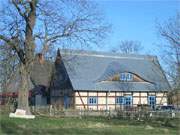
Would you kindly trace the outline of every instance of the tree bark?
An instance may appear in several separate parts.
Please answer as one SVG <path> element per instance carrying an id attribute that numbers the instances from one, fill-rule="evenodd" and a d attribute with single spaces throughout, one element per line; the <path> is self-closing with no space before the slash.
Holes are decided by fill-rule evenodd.
<path id="1" fill-rule="evenodd" d="M 26 65 L 22 64 L 20 66 L 20 86 L 21 84 L 18 94 L 18 109 L 22 109 L 26 111 L 26 114 L 31 114 L 29 104 L 29 100 L 28 102 L 29 96 L 29 80 L 28 67 L 27 69 Z"/>
<path id="2" fill-rule="evenodd" d="M 24 60 L 23 62 L 21 59 L 20 73 L 21 83 L 20 83 L 21 85 L 18 96 L 18 109 L 21 109 L 26 110 L 26 114 L 31 114 L 29 106 L 29 88 L 30 68 L 32 65 L 34 57 L 35 47 L 33 36 L 33 32 L 35 24 L 36 18 L 36 5 L 38 1 L 39 0 L 31 0 L 33 1 L 29 1 L 30 10 L 27 16 L 25 16 L 26 25 L 25 34 L 25 38 L 24 55 L 22 56 L 18 56 Z"/>

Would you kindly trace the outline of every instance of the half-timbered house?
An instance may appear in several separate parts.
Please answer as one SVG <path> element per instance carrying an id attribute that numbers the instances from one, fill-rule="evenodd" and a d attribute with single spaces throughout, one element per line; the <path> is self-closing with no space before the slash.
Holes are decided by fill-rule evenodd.
<path id="1" fill-rule="evenodd" d="M 60 104 L 66 108 L 85 109 L 98 110 L 117 109 L 121 107 L 129 106 L 148 105 L 152 107 L 159 105 L 167 104 L 167 93 L 170 88 L 169 84 L 159 63 L 157 57 L 153 56 L 143 55 L 135 55 L 98 52 L 79 51 L 67 50 L 58 51 L 55 67 L 55 72 L 53 80 L 51 83 L 50 94 L 51 100 L 51 104 Z"/>
<path id="2" fill-rule="evenodd" d="M 167 104 L 167 93 L 170 89 L 169 84 L 159 63 L 157 57 L 153 56 L 145 55 L 125 54 L 98 52 L 67 50 L 58 50 L 55 62 L 44 60 L 41 54 L 37 55 L 37 58 L 32 67 L 30 82 L 31 82 L 31 93 L 30 100 L 32 104 L 37 105 L 44 105 L 48 104 L 57 105 L 63 108 L 98 110 L 110 110 L 131 106 L 135 107 L 139 105 L 148 105 L 152 107 L 159 105 Z M 18 81 L 13 81 L 16 83 L 12 83 L 10 89 L 17 89 L 14 91 L 18 91 Z"/>

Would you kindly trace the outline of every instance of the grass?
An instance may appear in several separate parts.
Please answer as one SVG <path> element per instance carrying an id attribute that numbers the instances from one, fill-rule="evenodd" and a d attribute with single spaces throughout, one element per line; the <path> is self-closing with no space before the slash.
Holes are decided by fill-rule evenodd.
<path id="1" fill-rule="evenodd" d="M 37 117 L 33 120 L 29 120 L 21 119 L 10 118 L 6 115 L 1 115 L 0 122 L 1 126 L 0 130 L 0 134 L 4 135 L 5 134 L 10 135 L 8 134 L 17 135 L 34 135 L 38 134 L 43 135 L 50 134 L 73 135 L 110 135 L 164 135 L 177 135 L 180 133 L 178 125 L 179 125 L 179 120 L 177 119 L 172 120 L 172 119 L 167 120 L 159 119 L 152 121 L 152 120 L 148 122 L 143 122 L 132 120 L 113 119 L 109 119 L 101 117 L 97 117 L 77 118 L 55 118 L 41 117 Z"/>

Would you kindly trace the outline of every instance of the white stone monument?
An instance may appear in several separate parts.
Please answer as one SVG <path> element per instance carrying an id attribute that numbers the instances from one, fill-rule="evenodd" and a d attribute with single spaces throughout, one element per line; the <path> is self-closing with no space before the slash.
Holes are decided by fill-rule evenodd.
<path id="1" fill-rule="evenodd" d="M 33 115 L 27 115 L 25 110 L 21 109 L 16 109 L 16 112 L 14 113 L 10 113 L 9 116 L 11 118 L 20 118 L 29 119 L 33 119 L 36 117 Z"/>

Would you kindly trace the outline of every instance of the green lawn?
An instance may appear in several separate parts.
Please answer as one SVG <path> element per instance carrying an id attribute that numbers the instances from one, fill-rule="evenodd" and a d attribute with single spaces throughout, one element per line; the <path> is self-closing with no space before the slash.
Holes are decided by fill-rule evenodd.
<path id="1" fill-rule="evenodd" d="M 165 120 L 159 120 L 147 122 L 141 122 L 129 120 L 116 119 L 112 119 L 108 120 L 107 118 L 98 117 L 78 118 L 55 118 L 41 117 L 37 117 L 33 120 L 29 120 L 10 118 L 6 115 L 1 115 L 0 122 L 1 125 L 0 134 L 25 135 L 33 135 L 40 134 L 44 135 L 48 134 L 67 135 L 85 135 L 83 134 L 92 135 L 178 135 L 179 133 L 179 129 L 178 125 L 179 121 L 178 119 L 174 120 L 168 120 L 168 122 Z"/>

